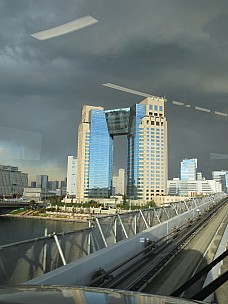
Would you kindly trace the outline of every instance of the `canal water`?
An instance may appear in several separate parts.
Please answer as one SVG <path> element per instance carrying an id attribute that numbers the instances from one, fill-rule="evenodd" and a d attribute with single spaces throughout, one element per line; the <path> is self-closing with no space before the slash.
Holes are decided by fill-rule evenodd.
<path id="1" fill-rule="evenodd" d="M 58 233 L 59 232 L 65 232 L 82 229 L 88 227 L 88 223 L 81 223 L 66 221 L 44 220 L 34 219 L 16 218 L 0 217 L 0 245 L 7 244 L 24 240 L 44 236 L 45 228 L 49 229 L 48 230 L 48 234 L 54 232 Z"/>

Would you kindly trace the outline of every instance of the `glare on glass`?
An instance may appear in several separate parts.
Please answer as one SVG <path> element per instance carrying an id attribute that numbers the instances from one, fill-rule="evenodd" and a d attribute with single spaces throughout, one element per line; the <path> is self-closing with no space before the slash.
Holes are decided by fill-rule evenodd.
<path id="1" fill-rule="evenodd" d="M 69 22 L 53 28 L 42 31 L 35 33 L 31 34 L 31 36 L 39 40 L 45 40 L 60 36 L 66 34 L 70 33 L 74 31 L 79 30 L 83 28 L 87 27 L 94 24 L 98 22 L 99 21 L 90 16 L 86 16 L 79 19 Z"/>

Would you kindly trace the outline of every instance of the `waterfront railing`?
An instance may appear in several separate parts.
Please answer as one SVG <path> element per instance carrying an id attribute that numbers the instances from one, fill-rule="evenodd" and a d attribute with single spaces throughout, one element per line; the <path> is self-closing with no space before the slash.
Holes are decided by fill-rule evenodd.
<path id="1" fill-rule="evenodd" d="M 89 227 L 85 229 L 59 233 L 49 232 L 45 231 L 45 236 L 10 244 L 0 246 L 0 285 L 20 284 L 38 276 L 51 271 L 63 265 L 65 265 L 75 260 L 130 237 L 142 231 L 172 218 L 190 210 L 207 203 L 208 208 L 213 204 L 223 199 L 226 195 L 222 193 L 212 195 L 193 199 L 175 203 L 159 208 L 152 208 L 104 216 L 95 216 L 91 214 L 88 224 Z"/>

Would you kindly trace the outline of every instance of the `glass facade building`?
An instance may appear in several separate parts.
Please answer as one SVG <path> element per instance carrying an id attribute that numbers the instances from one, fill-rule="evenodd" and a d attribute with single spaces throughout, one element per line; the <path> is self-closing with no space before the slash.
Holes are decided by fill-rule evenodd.
<path id="1" fill-rule="evenodd" d="M 197 159 L 184 159 L 181 163 L 181 180 L 196 180 L 196 179 L 197 171 L 196 173 L 197 167 Z"/>
<path id="2" fill-rule="evenodd" d="M 113 137 L 109 133 L 106 118 L 105 112 L 98 110 L 91 110 L 91 126 L 90 135 L 87 136 L 87 139 L 90 144 L 90 147 L 86 164 L 86 170 L 88 174 L 86 176 L 88 197 L 110 197 L 111 193 L 112 185 L 112 174 L 113 152 Z"/>
<path id="3" fill-rule="evenodd" d="M 138 199 L 151 200 L 154 195 L 166 195 L 167 167 L 167 124 L 165 114 L 165 98 L 154 97 L 145 99 L 145 100 L 128 108 L 109 110 L 105 110 L 101 107 L 84 106 L 82 110 L 82 120 L 79 127 L 78 138 L 78 159 L 76 197 L 80 199 L 87 198 L 108 198 L 112 193 L 113 159 L 113 136 L 126 135 L 128 140 L 127 179 L 127 197 L 134 199 Z"/>
<path id="4" fill-rule="evenodd" d="M 36 178 L 36 186 L 37 188 L 48 189 L 48 176 L 46 175 L 37 175 Z"/>
<path id="5" fill-rule="evenodd" d="M 127 180 L 127 196 L 133 198 L 138 198 L 140 194 L 138 174 L 140 169 L 139 165 L 139 150 L 141 147 L 142 143 L 139 137 L 139 128 L 141 121 L 142 118 L 145 117 L 146 113 L 146 105 L 142 104 L 135 104 L 135 105 L 131 107 L 129 124 L 128 143 L 128 157 Z"/>
<path id="6" fill-rule="evenodd" d="M 222 191 L 226 193 L 228 193 L 228 171 L 221 170 L 223 171 L 214 171 L 212 172 L 212 176 L 213 180 L 214 180 L 220 183 L 221 185 Z"/>

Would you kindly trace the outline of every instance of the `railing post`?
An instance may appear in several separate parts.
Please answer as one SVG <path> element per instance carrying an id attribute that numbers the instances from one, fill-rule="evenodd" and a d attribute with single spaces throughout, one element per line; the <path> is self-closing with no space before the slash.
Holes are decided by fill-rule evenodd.
<path id="1" fill-rule="evenodd" d="M 175 205 L 174 203 L 173 207 L 175 208 L 173 208 L 176 213 L 176 215 L 179 215 Z"/>
<path id="2" fill-rule="evenodd" d="M 189 208 L 185 200 L 184 202 L 186 209 L 186 211 L 189 211 Z"/>
<path id="3" fill-rule="evenodd" d="M 151 208 L 149 206 L 149 212 L 148 210 L 149 214 L 148 213 L 149 217 L 148 215 L 149 222 L 149 227 L 153 226 L 151 224 Z"/>
<path id="4" fill-rule="evenodd" d="M 65 257 L 64 257 L 59 241 L 57 236 L 54 232 L 53 235 L 59 252 L 59 253 L 63 263 L 63 265 L 66 265 Z"/>
<path id="5" fill-rule="evenodd" d="M 198 199 L 194 200 L 196 199 L 193 199 L 193 203 L 195 204 L 195 207 L 198 207 L 198 204 L 197 205 L 196 200 L 198 202 Z"/>
<path id="6" fill-rule="evenodd" d="M 161 223 L 160 219 L 156 211 L 156 209 L 154 209 L 154 212 L 157 218 L 159 223 Z"/>
<path id="7" fill-rule="evenodd" d="M 134 233 L 137 234 L 137 213 L 135 213 L 134 220 Z"/>
<path id="8" fill-rule="evenodd" d="M 102 239 L 104 243 L 105 247 L 107 247 L 107 243 L 105 239 L 104 235 L 99 222 L 98 218 L 96 218 L 96 222 L 101 235 Z"/>
<path id="9" fill-rule="evenodd" d="M 87 251 L 89 255 L 91 252 L 91 231 L 92 227 L 91 220 L 89 220 L 89 225 L 90 231 L 88 236 L 88 240 Z"/>
<path id="10" fill-rule="evenodd" d="M 126 232 L 125 228 L 122 222 L 120 215 L 118 213 L 118 217 L 122 227 L 125 237 L 128 238 L 128 236 Z"/>
<path id="11" fill-rule="evenodd" d="M 45 240 L 45 243 L 43 251 L 43 273 L 47 272 L 46 271 L 46 265 L 47 251 L 47 244 Z M 44 236 L 46 237 L 48 234 L 48 228 L 45 228 L 45 231 Z"/>
<path id="12" fill-rule="evenodd" d="M 117 218 L 115 215 L 114 226 L 114 243 L 118 242 L 117 241 Z"/>
<path id="13" fill-rule="evenodd" d="M 165 215 L 166 213 L 167 219 L 171 219 L 170 218 L 166 209 L 166 207 L 162 207 L 164 211 Z"/>
<path id="14" fill-rule="evenodd" d="M 142 217 L 147 229 L 149 228 L 148 223 L 147 223 L 143 213 L 142 212 L 141 208 L 139 211 Z"/>

